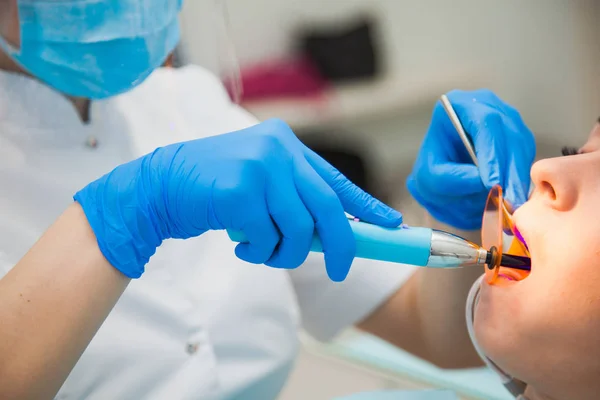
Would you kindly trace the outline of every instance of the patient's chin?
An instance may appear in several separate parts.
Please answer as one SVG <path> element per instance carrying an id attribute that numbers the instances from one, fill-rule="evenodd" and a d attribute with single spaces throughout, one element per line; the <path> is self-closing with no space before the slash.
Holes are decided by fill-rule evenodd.
<path id="1" fill-rule="evenodd" d="M 508 371 L 515 356 L 520 353 L 520 344 L 518 339 L 511 334 L 512 328 L 509 326 L 500 326 L 492 321 L 490 318 L 484 316 L 477 322 L 475 322 L 475 336 L 479 346 L 487 358 L 494 362 L 498 366 L 504 370 Z"/>
<path id="2" fill-rule="evenodd" d="M 475 312 L 474 323 L 475 335 L 478 342 L 488 357 L 493 360 L 495 355 L 501 357 L 515 351 L 515 347 L 519 341 L 519 335 L 516 334 L 518 321 L 520 314 L 520 300 L 516 293 L 512 293 L 509 287 L 520 284 L 519 282 L 508 278 L 500 277 L 493 286 L 483 284 L 481 289 L 479 301 Z"/>
<path id="3" fill-rule="evenodd" d="M 478 309 L 475 315 L 474 326 L 475 336 L 479 345 L 487 355 L 489 351 L 495 352 L 494 351 L 493 347 L 495 342 L 503 336 L 500 330 L 492 328 L 494 324 L 490 317 L 490 315 L 478 308 Z"/>

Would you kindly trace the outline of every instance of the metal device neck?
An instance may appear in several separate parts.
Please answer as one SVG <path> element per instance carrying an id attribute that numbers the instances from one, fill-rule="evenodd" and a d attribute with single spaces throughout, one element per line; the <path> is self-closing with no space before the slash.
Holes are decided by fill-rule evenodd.
<path id="1" fill-rule="evenodd" d="M 432 232 L 430 256 L 426 267 L 439 268 L 465 267 L 468 266 L 484 266 L 488 252 L 478 245 L 460 237 L 450 233 L 434 229 Z"/>

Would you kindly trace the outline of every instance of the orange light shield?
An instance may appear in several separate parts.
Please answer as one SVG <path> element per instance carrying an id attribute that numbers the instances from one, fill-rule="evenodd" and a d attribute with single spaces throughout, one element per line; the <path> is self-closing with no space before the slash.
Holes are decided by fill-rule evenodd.
<path id="1" fill-rule="evenodd" d="M 528 276 L 529 271 L 516 271 L 512 269 L 501 267 L 502 254 L 506 254 L 529 257 L 530 255 L 526 245 L 522 240 L 518 232 L 512 219 L 513 208 L 503 197 L 502 188 L 497 185 L 492 188 L 489 194 L 484 212 L 482 223 L 482 246 L 486 249 L 494 254 L 490 263 L 485 266 L 485 278 L 489 284 L 495 283 L 500 273 L 514 280 L 520 280 Z"/>

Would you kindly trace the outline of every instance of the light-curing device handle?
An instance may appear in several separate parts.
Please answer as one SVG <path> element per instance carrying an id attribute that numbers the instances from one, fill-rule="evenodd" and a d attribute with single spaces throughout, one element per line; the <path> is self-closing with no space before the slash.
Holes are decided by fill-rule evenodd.
<path id="1" fill-rule="evenodd" d="M 356 242 L 356 257 L 384 261 L 421 266 L 428 266 L 431 253 L 432 229 L 420 227 L 410 227 L 386 228 L 364 222 L 349 220 Z M 233 242 L 248 243 L 247 239 L 243 232 L 237 231 L 227 231 L 230 238 Z M 322 244 L 316 232 L 314 233 L 311 249 L 312 252 L 323 252 Z"/>

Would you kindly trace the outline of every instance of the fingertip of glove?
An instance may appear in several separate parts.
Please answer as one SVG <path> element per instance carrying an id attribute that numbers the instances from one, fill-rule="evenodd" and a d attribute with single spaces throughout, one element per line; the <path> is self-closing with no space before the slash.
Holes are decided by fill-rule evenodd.
<path id="1" fill-rule="evenodd" d="M 333 281 L 334 282 L 343 282 L 346 278 L 349 272 L 349 269 L 333 268 L 326 268 L 329 279 Z"/>
<path id="2" fill-rule="evenodd" d="M 340 282 L 344 281 L 349 273 L 354 257 L 355 256 L 350 257 L 349 255 L 333 254 L 326 252 L 324 254 L 325 265 L 327 274 L 330 280 L 334 282 Z"/>
<path id="3" fill-rule="evenodd" d="M 366 213 L 364 213 L 363 218 L 366 222 L 385 227 L 396 227 L 402 224 L 403 220 L 403 215 L 398 211 L 390 207 L 385 204 L 378 201 L 377 205 L 376 205 Z"/>
<path id="4" fill-rule="evenodd" d="M 239 243 L 235 248 L 235 253 L 236 257 L 243 261 L 253 264 L 264 264 L 267 260 L 262 258 L 252 249 L 252 245 L 248 243 Z"/>
<path id="5" fill-rule="evenodd" d="M 396 227 L 400 226 L 403 222 L 403 214 L 398 211 L 392 208 L 389 208 L 389 210 L 382 225 L 386 227 Z"/>
<path id="6" fill-rule="evenodd" d="M 416 182 L 413 173 L 411 173 L 406 180 L 405 185 L 406 188 L 413 197 L 416 191 Z"/>
<path id="7" fill-rule="evenodd" d="M 246 249 L 242 247 L 242 244 L 238 244 L 235 248 L 234 252 L 237 258 L 243 261 L 252 263 L 251 262 L 247 257 L 247 251 Z"/>

